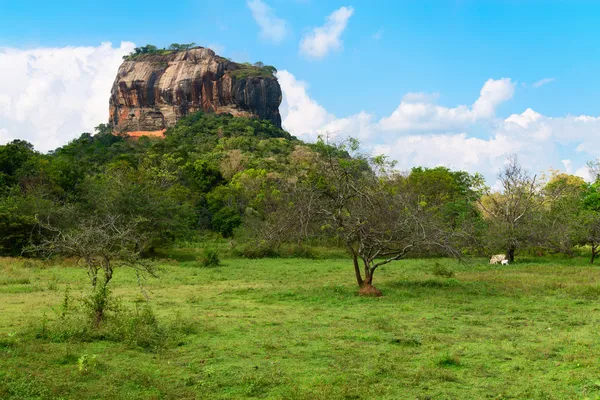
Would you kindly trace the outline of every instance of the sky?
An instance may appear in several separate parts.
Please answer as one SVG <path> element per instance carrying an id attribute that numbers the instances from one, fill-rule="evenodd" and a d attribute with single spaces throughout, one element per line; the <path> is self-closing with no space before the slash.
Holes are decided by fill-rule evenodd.
<path id="1" fill-rule="evenodd" d="M 587 177 L 586 162 L 600 157 L 600 82 L 597 77 L 600 65 L 599 23 L 600 1 L 471 0 L 232 0 L 226 1 L 183 0 L 170 4 L 153 0 L 106 0 L 99 2 L 30 0 L 26 2 L 0 0 L 0 144 L 18 138 L 30 141 L 41 151 L 49 151 L 108 121 L 109 92 L 123 55 L 137 45 L 153 44 L 162 47 L 174 43 L 195 42 L 237 62 L 262 62 L 276 67 L 283 94 L 281 109 L 284 129 L 304 140 L 313 141 L 321 134 L 359 138 L 365 151 L 394 158 L 402 170 L 417 166 L 441 166 L 482 173 L 491 184 L 508 155 L 516 154 L 532 174 L 554 169 Z"/>

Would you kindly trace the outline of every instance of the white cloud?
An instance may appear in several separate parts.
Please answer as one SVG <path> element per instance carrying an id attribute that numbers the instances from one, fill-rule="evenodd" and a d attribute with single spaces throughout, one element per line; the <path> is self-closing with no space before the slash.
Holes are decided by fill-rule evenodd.
<path id="1" fill-rule="evenodd" d="M 283 127 L 292 134 L 304 140 L 316 140 L 319 130 L 334 120 L 336 118 L 327 112 L 324 108 L 308 96 L 306 83 L 298 80 L 288 71 L 284 70 L 276 72 L 283 94 L 283 99 L 280 109 Z"/>
<path id="2" fill-rule="evenodd" d="M 381 119 L 380 125 L 383 130 L 390 131 L 434 131 L 454 129 L 461 129 L 483 119 L 488 119 L 494 116 L 496 108 L 503 102 L 512 98 L 515 84 L 508 77 L 497 80 L 489 79 L 482 88 L 479 97 L 471 107 L 461 105 L 451 108 L 438 105 L 434 103 L 436 97 L 429 96 L 422 93 L 410 93 L 404 96 L 398 108 L 388 117 Z"/>
<path id="3" fill-rule="evenodd" d="M 590 172 L 589 168 L 585 167 L 582 167 L 575 171 L 574 175 L 578 176 L 584 179 L 584 180 L 588 182 L 592 182 L 593 181 L 593 177 L 591 173 Z"/>
<path id="4" fill-rule="evenodd" d="M 554 82 L 557 79 L 553 78 L 545 78 L 531 84 L 531 86 L 534 88 L 538 88 L 547 84 Z"/>
<path id="5" fill-rule="evenodd" d="M 17 138 L 29 141 L 39 150 L 47 151 L 55 148 L 78 136 L 83 132 L 92 132 L 96 125 L 108 122 L 108 101 L 112 84 L 123 56 L 133 50 L 134 44 L 125 42 L 115 49 L 110 43 L 103 43 L 97 47 L 80 47 L 46 48 L 23 50 L 8 48 L 0 50 L 0 133 L 0 142 L 4 143 L 12 138 Z"/>
<path id="6" fill-rule="evenodd" d="M 284 97 L 281 109 L 284 128 L 305 140 L 315 140 L 318 134 L 329 133 L 341 138 L 350 136 L 361 139 L 365 148 L 376 154 L 386 154 L 398 162 L 400 168 L 407 169 L 419 165 L 431 167 L 441 165 L 456 169 L 482 173 L 491 184 L 507 155 L 517 154 L 526 168 L 535 173 L 553 168 L 568 171 L 587 178 L 587 170 L 583 166 L 587 160 L 600 156 L 600 117 L 578 116 L 547 117 L 529 108 L 520 114 L 514 114 L 502 119 L 496 116 L 498 106 L 513 97 L 515 83 L 507 78 L 496 80 L 491 79 L 484 83 L 478 97 L 472 106 L 461 105 L 454 107 L 446 107 L 435 104 L 438 94 L 409 93 L 404 96 L 399 107 L 390 115 L 378 119 L 366 111 L 338 119 L 309 96 L 306 84 L 298 80 L 286 70 L 279 75 Z M 561 154 L 565 149 L 574 153 L 574 158 L 567 160 Z"/>
<path id="7" fill-rule="evenodd" d="M 348 22 L 355 10 L 351 7 L 341 7 L 328 16 L 325 25 L 315 28 L 303 37 L 300 46 L 300 52 L 307 57 L 316 59 L 325 57 L 329 52 L 338 50 L 342 48 L 341 36 L 347 26 Z"/>
<path id="8" fill-rule="evenodd" d="M 263 39 L 270 41 L 276 44 L 281 43 L 285 38 L 287 36 L 288 28 L 286 21 L 276 16 L 274 10 L 264 2 L 261 0 L 248 0 L 247 4 L 251 11 L 254 19 L 260 28 L 260 34 Z"/>
<path id="9" fill-rule="evenodd" d="M 498 80 L 490 79 L 485 83 L 480 92 L 480 96 L 474 104 L 472 110 L 475 118 L 488 118 L 494 116 L 496 108 L 502 103 L 511 99 L 514 93 L 515 84 L 508 78 L 503 78 Z"/>
<path id="10" fill-rule="evenodd" d="M 2 128 L 0 128 L 0 144 L 3 144 L 11 141 L 15 139 L 11 137 L 10 137 L 7 130 Z"/>

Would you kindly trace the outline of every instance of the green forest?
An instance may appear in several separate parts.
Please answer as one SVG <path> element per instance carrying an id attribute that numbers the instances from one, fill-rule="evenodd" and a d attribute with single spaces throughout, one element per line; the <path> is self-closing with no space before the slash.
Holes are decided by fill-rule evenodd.
<path id="1" fill-rule="evenodd" d="M 345 249 L 351 258 L 371 265 L 388 255 L 396 260 L 414 255 L 465 257 L 505 253 L 510 263 L 519 255 L 588 253 L 593 263 L 600 239 L 600 195 L 598 182 L 588 184 L 580 178 L 551 170 L 539 177 L 524 170 L 515 156 L 508 156 L 505 168 L 498 174 L 500 190 L 491 190 L 480 175 L 438 167 L 398 171 L 386 157 L 363 154 L 356 139 L 336 142 L 324 136 L 316 143 L 305 143 L 263 120 L 200 113 L 184 118 L 166 132 L 165 139 L 143 137 L 138 140 L 112 135 L 110 126 L 100 124 L 93 135 L 87 133 L 46 155 L 35 151 L 32 145 L 19 139 L 0 147 L 0 223 L 4 234 L 0 240 L 0 254 L 14 256 L 37 256 L 61 233 L 73 232 L 113 219 L 124 226 L 134 225 L 138 242 L 134 249 L 142 256 L 151 256 L 157 250 L 182 241 L 199 242 L 209 233 L 235 242 L 240 256 L 251 257 L 297 255 L 311 256 L 311 247 Z"/>

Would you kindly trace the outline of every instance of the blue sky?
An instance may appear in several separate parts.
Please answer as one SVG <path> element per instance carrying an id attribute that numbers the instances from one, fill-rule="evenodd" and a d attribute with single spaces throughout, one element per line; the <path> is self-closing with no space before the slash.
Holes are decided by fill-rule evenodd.
<path id="1" fill-rule="evenodd" d="M 456 168 L 481 169 L 490 177 L 502 157 L 488 148 L 496 146 L 500 131 L 512 141 L 528 135 L 534 138 L 530 145 L 537 146 L 545 137 L 541 130 L 547 126 L 552 132 L 539 148 L 547 156 L 531 159 L 530 169 L 567 168 L 563 160 L 570 160 L 574 172 L 582 168 L 586 160 L 600 156 L 590 149 L 599 141 L 585 134 L 561 133 L 580 129 L 581 121 L 569 121 L 570 116 L 599 116 L 600 81 L 595 77 L 600 66 L 599 30 L 600 1 L 493 1 L 489 0 L 389 1 L 243 0 L 219 1 L 181 0 L 170 5 L 163 1 L 145 0 L 88 2 L 76 1 L 39 1 L 19 2 L 0 0 L 0 48 L 30 56 L 49 49 L 97 47 L 111 41 L 114 52 L 124 42 L 167 46 L 173 42 L 193 42 L 209 47 L 236 61 L 262 61 L 290 74 L 284 92 L 305 91 L 297 98 L 322 113 L 321 120 L 308 111 L 302 116 L 316 120 L 312 127 L 287 127 L 294 133 L 309 140 L 332 124 L 338 128 L 341 119 L 369 115 L 364 132 L 356 134 L 355 128 L 337 130 L 362 137 L 368 147 L 402 159 L 405 167 L 426 158 L 415 153 L 421 151 L 395 139 L 409 137 L 414 140 L 457 139 L 453 146 L 474 145 L 476 150 L 485 145 L 488 159 L 465 163 L 455 158 L 465 157 L 458 152 L 447 160 L 442 156 L 431 157 L 431 164 L 446 164 Z M 463 115 L 460 123 L 449 122 L 448 129 L 438 124 L 408 125 L 400 123 L 381 132 L 381 121 L 394 113 L 407 93 L 436 94 L 413 102 L 454 109 L 462 105 L 473 106 L 487 80 L 499 81 L 504 77 L 511 80 L 499 90 L 511 89 L 494 102 L 492 113 Z M 332 46 L 302 48 L 303 41 L 326 23 L 327 18 L 339 10 L 342 23 Z M 518 132 L 504 126 L 511 115 L 522 115 L 528 108 L 535 111 L 535 128 L 521 124 Z M 0 119 L 0 134 L 4 128 L 6 138 L 19 136 L 17 122 L 4 125 Z M 5 102 L 14 106 L 21 91 L 12 86 Z M 596 121 L 586 121 L 583 129 L 592 136 Z M 265 34 L 256 13 L 261 10 L 268 26 Z M 439 118 L 439 112 L 426 112 L 416 119 Z M 112 69 L 117 58 L 104 51 Z M 529 159 L 532 149 L 523 149 L 522 156 Z M 291 105 L 298 112 L 304 112 L 301 105 Z M 33 77 L 29 76 L 23 85 L 29 85 Z M 470 143 L 471 138 L 487 141 Z M 69 86 L 62 81 L 57 87 Z"/>

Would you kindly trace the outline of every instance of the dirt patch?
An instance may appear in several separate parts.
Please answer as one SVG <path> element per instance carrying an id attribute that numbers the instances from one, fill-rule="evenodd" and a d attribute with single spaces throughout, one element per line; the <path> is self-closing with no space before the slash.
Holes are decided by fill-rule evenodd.
<path id="1" fill-rule="evenodd" d="M 383 293 L 375 287 L 369 284 L 364 284 L 360 289 L 359 291 L 359 295 L 363 296 L 372 297 L 380 297 L 384 294 Z"/>

